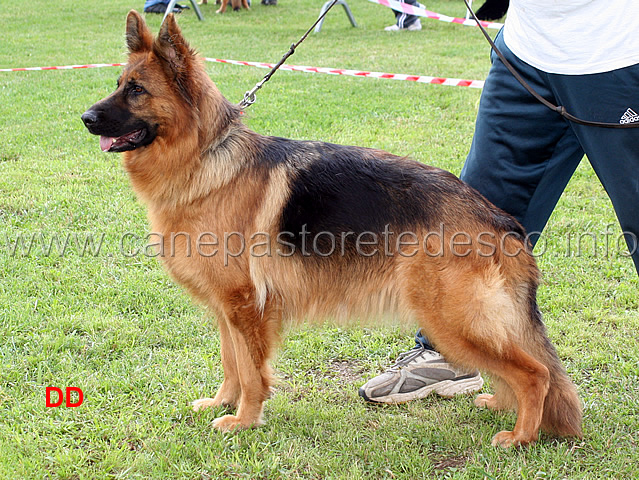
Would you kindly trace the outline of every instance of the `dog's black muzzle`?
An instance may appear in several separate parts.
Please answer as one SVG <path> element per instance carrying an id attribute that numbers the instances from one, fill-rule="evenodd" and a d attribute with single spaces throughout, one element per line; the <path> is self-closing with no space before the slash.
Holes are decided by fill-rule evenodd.
<path id="1" fill-rule="evenodd" d="M 145 121 L 134 116 L 129 110 L 114 105 L 107 98 L 93 106 L 80 117 L 90 133 L 100 136 L 100 148 L 106 152 L 122 152 L 136 149 L 150 144 L 156 138 L 156 127 L 150 125 Z"/>

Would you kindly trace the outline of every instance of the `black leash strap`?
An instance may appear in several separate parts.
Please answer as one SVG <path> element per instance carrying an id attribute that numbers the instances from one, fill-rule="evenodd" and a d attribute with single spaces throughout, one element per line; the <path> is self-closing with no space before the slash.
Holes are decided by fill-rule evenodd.
<path id="1" fill-rule="evenodd" d="M 574 116 L 566 111 L 565 107 L 556 105 L 544 98 L 531 87 L 522 77 L 512 65 L 505 57 L 495 44 L 484 27 L 476 16 L 467 0 L 464 0 L 465 5 L 493 50 L 508 70 L 534 98 L 547 107 L 561 115 L 568 120 L 581 125 L 605 128 L 639 128 L 639 122 L 623 124 L 619 123 L 609 123 L 584 120 Z"/>
<path id="2" fill-rule="evenodd" d="M 239 104 L 240 108 L 243 110 L 255 103 L 256 99 L 256 92 L 264 85 L 289 57 L 295 53 L 295 49 L 304 41 L 315 27 L 326 15 L 330 10 L 339 0 L 334 0 L 319 17 L 315 22 L 297 42 L 291 45 L 290 49 L 289 49 L 275 66 L 265 75 L 263 79 L 256 84 L 251 90 L 246 92 L 243 99 Z"/>

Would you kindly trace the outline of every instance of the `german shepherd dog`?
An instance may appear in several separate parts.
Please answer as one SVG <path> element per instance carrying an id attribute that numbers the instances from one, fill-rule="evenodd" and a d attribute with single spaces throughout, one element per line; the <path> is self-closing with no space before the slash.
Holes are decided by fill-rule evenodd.
<path id="1" fill-rule="evenodd" d="M 172 14 L 167 17 L 155 39 L 138 13 L 131 10 L 126 20 L 126 40 L 130 54 L 115 91 L 81 115 L 88 130 L 99 137 L 102 151 L 123 153 L 123 164 L 138 197 L 147 207 L 152 230 L 160 236 L 161 260 L 174 279 L 213 311 L 219 325 L 224 379 L 215 397 L 193 401 L 194 410 L 217 406 L 236 408 L 236 413 L 215 419 L 212 426 L 224 432 L 262 424 L 263 406 L 274 384 L 269 363 L 278 342 L 284 320 L 391 316 L 416 323 L 447 359 L 462 366 L 482 369 L 493 377 L 496 393 L 478 395 L 476 405 L 496 409 L 517 409 L 518 415 L 514 430 L 498 432 L 491 443 L 505 447 L 536 442 L 540 428 L 561 436 L 581 436 L 581 403 L 546 334 L 535 297 L 540 275 L 520 224 L 450 173 L 375 149 L 262 136 L 242 125 L 240 108 L 224 98 L 206 73 L 201 60 L 187 44 Z"/>

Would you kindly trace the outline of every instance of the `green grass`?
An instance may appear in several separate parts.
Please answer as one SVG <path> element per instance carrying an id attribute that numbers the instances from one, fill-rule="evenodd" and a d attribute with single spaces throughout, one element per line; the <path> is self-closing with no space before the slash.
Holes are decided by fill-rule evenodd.
<path id="1" fill-rule="evenodd" d="M 212 393 L 222 380 L 218 333 L 208 318 L 163 271 L 153 258 L 123 255 L 119 242 L 125 231 L 142 237 L 148 232 L 144 209 L 137 203 L 115 155 L 100 153 L 96 138 L 86 132 L 78 116 L 114 88 L 118 67 L 70 71 L 0 72 L 0 479 L 214 479 L 223 478 L 280 479 L 553 478 L 587 479 L 639 477 L 636 433 L 639 428 L 638 281 L 631 262 L 612 247 L 606 256 L 604 231 L 610 223 L 613 239 L 620 233 L 610 203 L 587 162 L 582 163 L 556 210 L 542 240 L 546 250 L 539 260 L 545 280 L 538 296 L 550 334 L 585 404 L 584 441 L 557 440 L 545 436 L 529 449 L 501 451 L 488 445 L 495 432 L 513 425 L 514 415 L 477 410 L 468 396 L 449 400 L 431 398 L 400 406 L 374 407 L 362 403 L 356 389 L 412 344 L 412 327 L 302 327 L 289 331 L 275 365 L 280 382 L 266 408 L 266 427 L 231 435 L 215 432 L 210 425 L 221 410 L 192 414 L 187 402 Z M 267 134 L 378 147 L 459 173 L 469 146 L 480 91 L 384 80 L 278 72 L 260 93 L 246 121 L 256 131 Z M 424 19 L 424 31 L 407 34 L 382 32 L 394 20 L 390 11 L 364 0 L 349 0 L 360 28 L 352 29 L 340 7 L 330 14 L 320 34 L 310 36 L 288 63 L 483 80 L 489 67 L 487 46 L 477 30 Z M 143 2 L 30 1 L 15 2 L 0 9 L 0 68 L 125 61 L 124 17 L 132 6 L 141 10 Z M 283 0 L 273 9 L 254 2 L 253 10 L 216 16 L 213 5 L 204 8 L 204 23 L 187 11 L 179 20 L 187 38 L 207 57 L 275 62 L 315 19 L 323 2 Z M 207 63 L 209 73 L 229 99 L 235 102 L 266 73 L 260 69 Z M 103 238 L 103 250 L 95 257 L 72 244 L 65 255 L 42 250 L 53 235 Z M 76 409 L 45 408 L 45 386 L 81 386 L 85 403 Z M 597 231 L 596 256 L 586 236 L 581 257 L 567 249 L 567 237 Z M 30 255 L 11 254 L 13 239 L 44 235 Z M 462 17 L 463 3 L 450 0 L 431 0 L 428 9 Z M 147 17 L 154 31 L 158 28 L 161 16 Z"/>

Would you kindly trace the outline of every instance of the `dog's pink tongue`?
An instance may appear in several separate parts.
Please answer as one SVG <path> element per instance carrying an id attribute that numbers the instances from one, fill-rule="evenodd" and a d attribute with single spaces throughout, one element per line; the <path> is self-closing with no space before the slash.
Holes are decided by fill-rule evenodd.
<path id="1" fill-rule="evenodd" d="M 100 136 L 100 147 L 102 151 L 107 152 L 111 147 L 115 140 L 116 139 L 112 137 Z"/>

